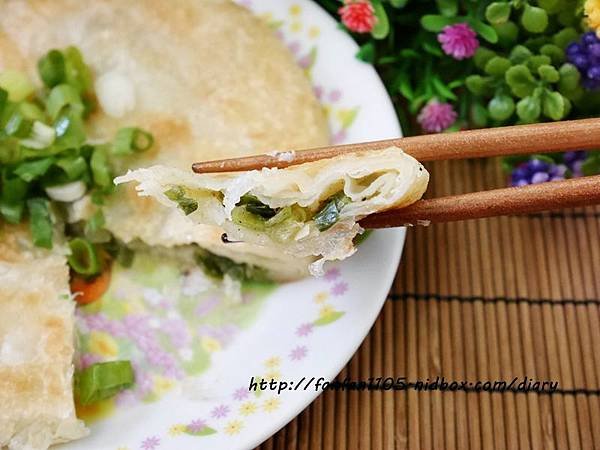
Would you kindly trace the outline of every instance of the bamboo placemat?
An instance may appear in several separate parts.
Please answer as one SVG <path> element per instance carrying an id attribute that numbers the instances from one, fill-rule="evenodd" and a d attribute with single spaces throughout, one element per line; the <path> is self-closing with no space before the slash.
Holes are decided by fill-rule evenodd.
<path id="1" fill-rule="evenodd" d="M 559 389 L 553 394 L 524 393 L 380 391 L 327 391 L 279 433 L 260 446 L 260 450 L 429 449 L 600 449 L 600 275 L 600 210 L 593 208 L 528 216 L 500 218 L 409 229 L 403 259 L 388 301 L 370 334 L 338 378 L 358 380 L 381 376 L 406 376 L 409 380 L 442 377 L 448 380 L 473 380 L 530 378 L 559 381 Z M 504 186 L 506 181 L 497 161 L 440 162 L 430 166 L 432 177 L 429 193 L 436 196 Z"/>

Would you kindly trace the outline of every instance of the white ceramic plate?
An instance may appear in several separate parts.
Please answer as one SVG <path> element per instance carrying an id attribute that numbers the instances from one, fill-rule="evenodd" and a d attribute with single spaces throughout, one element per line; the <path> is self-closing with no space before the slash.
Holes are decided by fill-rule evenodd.
<path id="1" fill-rule="evenodd" d="M 241 305 L 230 305 L 218 291 L 209 290 L 198 272 L 185 273 L 174 263 L 149 255 L 138 256 L 132 269 L 115 269 L 110 290 L 103 300 L 101 309 L 94 305 L 78 310 L 83 366 L 100 360 L 131 359 L 136 367 L 137 386 L 114 399 L 80 412 L 90 423 L 91 437 L 64 446 L 70 449 L 177 449 L 208 448 L 214 450 L 250 449 L 269 437 L 294 417 L 321 392 L 315 387 L 319 378 L 327 380 L 335 377 L 357 349 L 378 315 L 394 277 L 404 240 L 404 230 L 374 232 L 355 256 L 341 264 L 329 266 L 325 276 L 273 288 L 255 287 L 247 290 Z M 381 82 L 371 67 L 355 59 L 357 46 L 320 7 L 309 0 L 249 0 L 239 2 L 270 23 L 304 67 L 329 115 L 333 139 L 337 143 L 382 139 L 400 136 L 400 130 L 392 105 Z M 279 393 L 268 390 L 248 392 L 250 377 L 289 382 L 286 391 Z"/>

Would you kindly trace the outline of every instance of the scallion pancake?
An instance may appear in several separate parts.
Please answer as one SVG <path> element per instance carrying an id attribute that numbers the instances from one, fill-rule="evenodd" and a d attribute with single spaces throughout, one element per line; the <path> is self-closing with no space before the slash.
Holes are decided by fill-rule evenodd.
<path id="1" fill-rule="evenodd" d="M 25 70 L 32 76 L 36 75 L 36 61 L 51 48 L 79 47 L 94 73 L 99 109 L 91 119 L 89 133 L 95 141 L 110 140 L 122 126 L 137 126 L 152 132 L 156 143 L 149 152 L 130 159 L 117 172 L 124 173 L 125 169 L 161 164 L 188 170 L 193 162 L 279 150 L 319 146 L 328 143 L 328 132 L 325 118 L 304 72 L 297 66 L 289 52 L 267 24 L 228 0 L 102 0 L 91 2 L 76 0 L 0 0 L 0 70 L 7 68 Z M 140 240 L 150 245 L 176 246 L 193 242 L 237 261 L 269 266 L 276 279 L 291 279 L 306 275 L 306 262 L 248 245 L 234 246 L 221 243 L 218 230 L 212 228 L 190 231 L 172 212 L 160 207 L 153 199 L 139 199 L 132 189 L 123 189 L 104 207 L 108 229 L 125 242 Z"/>

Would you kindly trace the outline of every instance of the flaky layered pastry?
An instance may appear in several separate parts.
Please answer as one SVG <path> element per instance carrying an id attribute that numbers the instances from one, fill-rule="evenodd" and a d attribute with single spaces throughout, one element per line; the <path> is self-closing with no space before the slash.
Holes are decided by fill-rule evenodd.
<path id="1" fill-rule="evenodd" d="M 299 257 L 319 256 L 320 260 L 311 265 L 311 272 L 318 273 L 324 261 L 344 259 L 356 251 L 353 240 L 362 230 L 357 221 L 370 214 L 388 209 L 406 206 L 421 198 L 426 189 L 429 177 L 427 172 L 419 162 L 399 149 L 394 147 L 379 151 L 355 153 L 281 169 L 262 169 L 243 173 L 209 174 L 196 175 L 190 172 L 162 166 L 136 170 L 116 179 L 117 184 L 135 181 L 140 195 L 154 197 L 164 205 L 176 208 L 191 221 L 197 224 L 217 225 L 226 230 L 230 239 L 253 243 Z"/>
<path id="2" fill-rule="evenodd" d="M 34 248 L 29 238 L 29 231 L 24 227 L 0 226 L 0 448 L 33 450 L 45 449 L 52 444 L 74 440 L 87 434 L 84 423 L 76 418 L 73 398 L 74 304 L 69 295 L 68 270 L 63 250 L 59 246 L 52 252 Z"/>

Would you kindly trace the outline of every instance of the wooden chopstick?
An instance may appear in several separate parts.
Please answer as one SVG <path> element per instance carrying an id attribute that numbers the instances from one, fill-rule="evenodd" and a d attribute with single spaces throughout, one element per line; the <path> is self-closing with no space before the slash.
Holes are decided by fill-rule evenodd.
<path id="1" fill-rule="evenodd" d="M 483 218 L 505 215 L 511 215 L 542 212 L 551 210 L 600 204 L 600 174 L 595 176 L 543 183 L 532 185 L 491 190 L 431 199 L 421 200 L 405 208 L 385 211 L 368 216 L 360 221 L 361 226 L 368 229 L 395 227 Z"/>
<path id="2" fill-rule="evenodd" d="M 276 167 L 281 168 L 359 151 L 378 150 L 393 146 L 397 146 L 420 161 L 427 161 L 532 154 L 600 147 L 600 118 L 578 120 L 473 130 L 451 133 L 435 134 L 327 147 L 296 151 L 292 160 L 282 159 L 272 155 L 258 155 L 239 158 L 200 162 L 193 164 L 192 169 L 198 173 L 246 171 L 268 167 Z"/>

